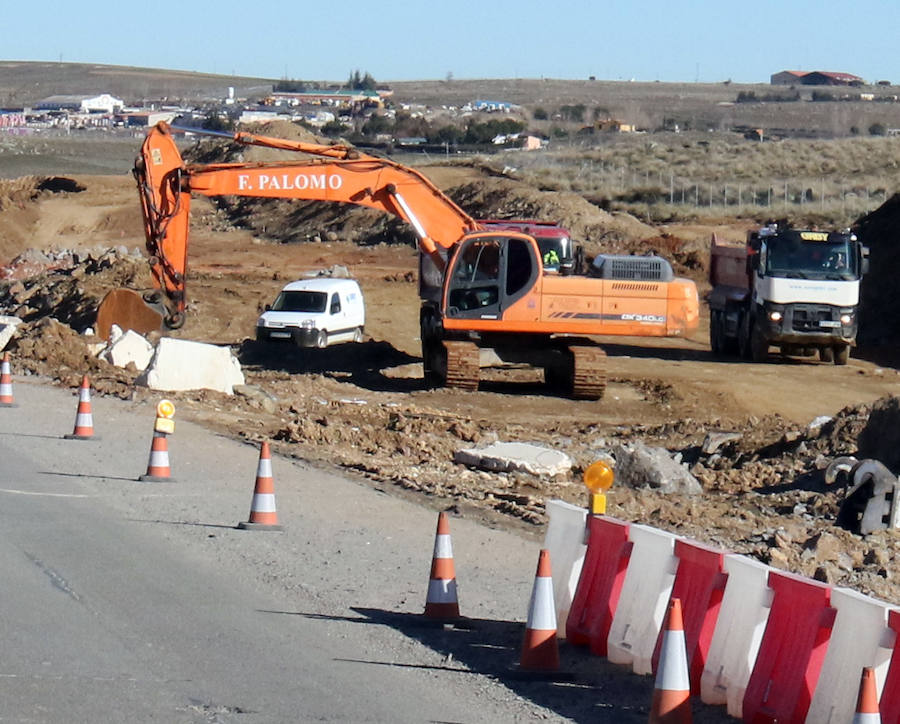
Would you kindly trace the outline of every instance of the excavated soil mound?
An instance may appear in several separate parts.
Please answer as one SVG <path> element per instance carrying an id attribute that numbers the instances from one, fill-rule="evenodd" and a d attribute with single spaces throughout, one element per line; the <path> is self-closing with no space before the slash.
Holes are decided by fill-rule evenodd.
<path id="1" fill-rule="evenodd" d="M 696 249 L 673 237 L 659 234 L 657 230 L 624 213 L 609 213 L 575 193 L 539 190 L 523 182 L 503 177 L 490 177 L 484 169 L 471 168 L 473 175 L 485 173 L 485 177 L 444 189 L 448 196 L 474 218 L 537 219 L 553 221 L 569 229 L 575 239 L 584 245 L 586 254 L 591 257 L 599 253 L 626 254 L 659 253 L 672 260 L 678 274 L 697 276 L 702 270 L 701 258 L 706 249 Z M 314 201 L 224 197 L 215 199 L 219 211 L 230 224 L 252 230 L 256 235 L 284 242 L 339 240 L 365 245 L 395 243 L 413 246 L 416 240 L 411 228 L 402 221 L 379 212 L 342 203 L 324 204 Z M 184 154 L 191 163 L 264 162 L 298 158 L 292 152 L 203 139 Z M 322 143 L 311 133 L 287 121 L 253 127 L 256 134 L 301 141 Z"/>
<path id="2" fill-rule="evenodd" d="M 861 284 L 858 340 L 862 343 L 898 347 L 897 331 L 900 326 L 900 305 L 897 301 L 897 275 L 900 270 L 900 194 L 895 194 L 879 208 L 863 217 L 857 222 L 855 229 L 860 238 L 870 249 L 870 271 Z"/>

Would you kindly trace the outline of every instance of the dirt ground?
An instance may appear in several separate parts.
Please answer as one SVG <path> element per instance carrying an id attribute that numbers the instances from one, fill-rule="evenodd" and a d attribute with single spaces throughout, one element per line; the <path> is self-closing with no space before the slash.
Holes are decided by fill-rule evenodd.
<path id="1" fill-rule="evenodd" d="M 248 386 L 232 397 L 211 392 L 173 393 L 181 417 L 201 421 L 234 436 L 273 440 L 276 450 L 340 468 L 394 494 L 414 496 L 435 507 L 541 535 L 547 498 L 584 502 L 583 468 L 618 444 L 639 440 L 679 455 L 704 487 L 701 495 L 688 497 L 617 486 L 611 491 L 610 515 L 660 527 L 755 557 L 773 565 L 900 602 L 895 563 L 900 555 L 900 535 L 888 530 L 862 539 L 833 525 L 843 491 L 824 482 L 823 468 L 836 456 L 860 452 L 872 457 L 891 455 L 898 441 L 874 432 L 895 426 L 900 380 L 897 370 L 854 356 L 846 368 L 797 358 L 762 364 L 714 360 L 709 351 L 705 316 L 695 337 L 681 340 L 603 339 L 610 361 L 606 397 L 593 403 L 548 395 L 538 372 L 522 369 L 485 372 L 478 392 L 425 388 L 419 354 L 416 253 L 410 245 L 380 243 L 393 228 L 361 211 L 333 207 L 292 213 L 290 226 L 264 210 L 193 201 L 187 324 L 173 336 L 232 346 L 242 363 Z M 8 260 L 0 293 L 0 311 L 27 321 L 13 347 L 16 373 L 41 374 L 74 388 L 87 371 L 98 394 L 154 399 L 158 394 L 133 385 L 136 370 L 118 369 L 89 355 L 82 331 L 91 325 L 93 308 L 107 290 L 122 285 L 149 289 L 148 267 L 137 255 L 143 244 L 138 197 L 128 176 L 79 176 L 71 183 L 32 178 L 0 181 L 0 260 Z M 703 283 L 703 255 L 711 231 L 741 239 L 747 224 L 726 219 L 714 226 L 648 227 L 637 220 L 582 207 L 579 200 L 522 189 L 473 169 L 433 167 L 424 172 L 476 216 L 500 213 L 561 218 L 591 250 L 662 248 L 682 272 Z M 342 265 L 361 283 L 367 303 L 366 341 L 318 350 L 258 345 L 253 339 L 256 316 L 287 281 Z M 568 453 L 574 461 L 572 474 L 554 479 L 471 470 L 452 463 L 453 451 L 497 440 L 539 442 Z M 713 455 L 700 450 L 706 434 L 733 430 L 741 435 Z M 282 236 L 318 240 L 281 244 Z M 834 418 L 811 428 L 818 415 Z"/>

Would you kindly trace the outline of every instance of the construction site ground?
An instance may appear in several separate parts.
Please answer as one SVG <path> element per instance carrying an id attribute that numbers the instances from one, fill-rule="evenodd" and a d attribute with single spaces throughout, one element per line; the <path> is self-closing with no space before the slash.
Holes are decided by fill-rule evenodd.
<path id="1" fill-rule="evenodd" d="M 233 396 L 207 391 L 172 393 L 180 417 L 200 421 L 230 436 L 272 440 L 275 451 L 338 468 L 392 494 L 409 496 L 436 508 L 518 530 L 536 539 L 543 534 L 544 501 L 556 497 L 583 504 L 582 470 L 615 445 L 639 440 L 678 453 L 705 488 L 701 495 L 688 497 L 614 486 L 608 512 L 620 518 L 653 525 L 759 558 L 774 566 L 854 588 L 898 603 L 900 599 L 896 569 L 900 539 L 893 530 L 861 538 L 833 525 L 844 491 L 825 484 L 823 469 L 835 456 L 862 452 L 885 459 L 898 456 L 900 411 L 888 396 L 900 393 L 898 371 L 855 354 L 845 368 L 808 358 L 773 359 L 768 365 L 713 358 L 708 348 L 705 304 L 700 329 L 690 339 L 607 338 L 609 387 L 601 401 L 577 401 L 549 394 L 534 369 L 485 370 L 478 392 L 425 388 L 419 354 L 416 252 L 409 244 L 361 244 L 349 234 L 321 231 L 320 241 L 281 243 L 260 229 L 240 228 L 209 200 L 194 200 L 189 269 L 187 323 L 173 336 L 231 346 L 242 362 L 248 388 Z M 150 287 L 147 265 L 135 250 L 144 250 L 138 197 L 130 176 L 77 176 L 36 189 L 43 181 L 32 177 L 0 182 L 0 260 L 8 263 L 3 313 L 21 315 L 26 321 L 12 347 L 16 375 L 38 374 L 75 389 L 83 373 L 89 373 L 96 393 L 153 401 L 161 394 L 133 385 L 137 371 L 117 368 L 90 356 L 85 335 L 91 305 L 115 286 Z M 343 266 L 362 284 L 367 308 L 366 341 L 313 350 L 284 345 L 261 346 L 253 340 L 256 317 L 284 284 L 307 273 Z M 470 470 L 452 462 L 453 451 L 497 440 L 535 442 L 563 451 L 575 460 L 571 474 L 556 478 Z M 740 239 L 751 222 L 723 219 L 721 223 L 651 229 L 660 239 L 678 239 L 679 271 L 692 274 L 704 292 L 702 259 L 712 230 Z M 493 184 L 474 170 L 434 167 L 425 171 L 441 188 Z M 639 248 L 648 227 L 619 218 L 616 243 Z M 717 431 L 737 431 L 741 436 L 712 455 L 700 451 L 705 435 Z M 78 252 L 76 271 L 52 272 L 57 251 Z M 304 220 L 307 229 L 326 222 L 327 209 Z M 121 249 L 110 265 L 95 262 L 115 246 Z M 834 419 L 811 429 L 808 424 L 821 415 Z"/>

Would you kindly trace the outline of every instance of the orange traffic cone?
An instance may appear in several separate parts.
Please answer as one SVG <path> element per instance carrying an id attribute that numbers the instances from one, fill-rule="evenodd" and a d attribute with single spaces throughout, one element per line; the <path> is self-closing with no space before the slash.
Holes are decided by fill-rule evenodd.
<path id="1" fill-rule="evenodd" d="M 852 724 L 881 724 L 881 720 L 874 669 L 870 667 L 865 667 L 862 672 L 856 711 Z"/>
<path id="2" fill-rule="evenodd" d="M 536 575 L 532 591 L 525 633 L 520 660 L 520 668 L 529 670 L 558 671 L 560 663 L 557 636 L 557 621 L 555 609 L 550 557 L 549 551 L 543 548 L 540 552 Z"/>
<path id="3" fill-rule="evenodd" d="M 17 407 L 14 401 L 12 385 L 10 364 L 8 351 L 3 355 L 2 364 L 0 367 L 0 407 Z"/>
<path id="4" fill-rule="evenodd" d="M 453 554 L 449 525 L 446 513 L 440 512 L 438 520 L 433 551 L 433 556 L 424 614 L 426 618 L 441 619 L 459 618 L 459 611 Z"/>
<path id="5" fill-rule="evenodd" d="M 167 437 L 167 433 L 154 430 L 149 457 L 147 472 L 143 475 L 139 476 L 138 480 L 144 482 L 175 482 L 174 478 L 172 478 L 168 453 Z"/>
<path id="6" fill-rule="evenodd" d="M 88 376 L 84 375 L 79 391 L 79 401 L 73 434 L 63 436 L 67 439 L 78 439 L 82 440 L 99 439 L 98 437 L 94 436 L 92 414 L 90 388 L 90 384 Z"/>
<path id="7" fill-rule="evenodd" d="M 284 528 L 278 522 L 275 500 L 271 461 L 270 447 L 268 441 L 263 441 L 261 446 L 256 478 L 254 494 L 252 500 L 249 521 L 239 523 L 237 527 L 242 529 L 259 530 L 280 530 Z"/>
<path id="8" fill-rule="evenodd" d="M 690 701 L 690 684 L 681 603 L 680 599 L 674 597 L 670 602 L 666 618 L 649 720 L 649 724 L 692 724 L 692 715 Z"/>

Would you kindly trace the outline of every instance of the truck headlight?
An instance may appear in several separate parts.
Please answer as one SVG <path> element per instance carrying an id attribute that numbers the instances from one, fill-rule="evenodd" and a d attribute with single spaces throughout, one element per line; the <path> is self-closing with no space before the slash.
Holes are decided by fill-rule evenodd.
<path id="1" fill-rule="evenodd" d="M 315 327 L 314 321 L 310 319 L 304 319 L 301 324 L 302 328 L 307 329 L 314 329 Z"/>
<path id="2" fill-rule="evenodd" d="M 768 316 L 770 320 L 774 322 L 778 322 L 782 320 L 783 316 L 782 312 L 778 311 L 771 311 Z"/>
<path id="3" fill-rule="evenodd" d="M 265 327 L 266 325 L 266 321 L 264 317 L 260 316 L 257 321 L 256 324 L 257 327 Z"/>
<path id="4" fill-rule="evenodd" d="M 847 325 L 851 324 L 852 320 L 853 319 L 851 314 L 842 314 L 840 317 L 840 321 L 843 325 Z"/>

